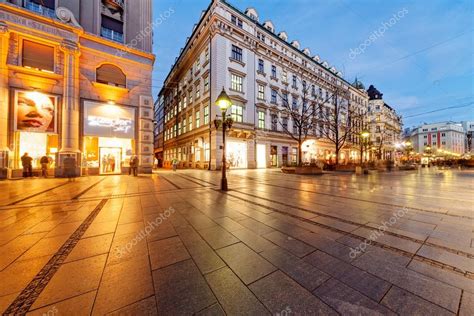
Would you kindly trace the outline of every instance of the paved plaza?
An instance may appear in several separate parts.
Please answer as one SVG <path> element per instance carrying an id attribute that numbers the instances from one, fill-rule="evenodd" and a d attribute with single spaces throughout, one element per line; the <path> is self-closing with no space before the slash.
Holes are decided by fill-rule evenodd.
<path id="1" fill-rule="evenodd" d="M 220 173 L 194 170 L 160 171 L 152 175 L 81 177 L 72 182 L 62 179 L 31 179 L 0 182 L 0 312 L 10 314 L 53 315 L 97 315 L 112 314 L 135 315 L 266 315 L 381 315 L 472 315 L 474 311 L 473 187 L 474 171 L 423 169 L 419 171 L 395 172 L 362 176 L 340 173 L 330 173 L 319 176 L 284 175 L 275 170 L 231 170 L 229 176 L 229 192 L 219 192 Z"/>

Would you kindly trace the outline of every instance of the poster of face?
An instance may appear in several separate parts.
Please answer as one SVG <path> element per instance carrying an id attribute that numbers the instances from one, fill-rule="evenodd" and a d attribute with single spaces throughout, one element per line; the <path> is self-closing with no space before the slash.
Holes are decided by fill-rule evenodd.
<path id="1" fill-rule="evenodd" d="M 115 105 L 105 104 L 86 101 L 84 103 L 84 135 L 104 137 L 129 138 L 131 139 L 135 137 L 135 108 L 125 107 Z"/>
<path id="2" fill-rule="evenodd" d="M 56 132 L 57 104 L 59 99 L 55 96 L 48 95 L 37 91 L 19 91 L 18 89 L 15 93 L 15 102 L 14 106 L 15 120 L 15 126 L 17 131 L 38 132 L 52 133 Z"/>

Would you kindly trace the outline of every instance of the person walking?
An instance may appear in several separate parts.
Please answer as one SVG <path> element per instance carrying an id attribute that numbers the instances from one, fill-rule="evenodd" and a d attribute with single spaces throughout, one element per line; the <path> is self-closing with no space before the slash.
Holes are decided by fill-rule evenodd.
<path id="1" fill-rule="evenodd" d="M 32 169 L 32 157 L 29 156 L 27 152 L 25 152 L 23 156 L 22 155 L 21 160 L 23 168 L 23 176 L 24 178 L 33 176 Z"/>
<path id="2" fill-rule="evenodd" d="M 63 161 L 63 164 L 65 175 L 68 179 L 69 181 L 73 181 L 75 180 L 76 164 L 76 159 L 72 156 L 67 156 L 69 157 L 65 157 Z"/>
<path id="3" fill-rule="evenodd" d="M 41 157 L 40 161 L 42 173 L 42 175 L 45 178 L 49 177 L 48 176 L 48 166 L 50 162 L 50 160 L 48 156 L 44 155 L 45 156 Z"/>
<path id="4" fill-rule="evenodd" d="M 138 170 L 139 160 L 137 155 L 135 155 L 132 157 L 133 165 L 133 174 L 135 177 L 138 176 Z"/>
<path id="5" fill-rule="evenodd" d="M 177 171 L 178 161 L 175 157 L 174 159 L 173 157 L 172 164 L 173 171 Z"/>

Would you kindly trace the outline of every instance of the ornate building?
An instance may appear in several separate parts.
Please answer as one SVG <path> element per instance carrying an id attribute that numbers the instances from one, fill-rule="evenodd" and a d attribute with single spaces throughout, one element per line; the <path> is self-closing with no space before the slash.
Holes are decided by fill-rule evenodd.
<path id="1" fill-rule="evenodd" d="M 367 126 L 371 134 L 370 139 L 372 146 L 372 154 L 375 159 L 390 160 L 395 159 L 396 146 L 401 142 L 402 132 L 402 119 L 391 106 L 384 102 L 383 98 L 383 94 L 378 91 L 372 84 L 367 91 L 369 97 L 368 116 Z"/>
<path id="2" fill-rule="evenodd" d="M 20 157 L 27 152 L 33 159 L 33 168 L 40 168 L 39 160 L 43 156 L 49 157 L 51 173 L 61 176 L 62 159 L 67 156 L 74 156 L 78 163 L 78 172 L 93 174 L 121 173 L 127 171 L 129 160 L 132 155 L 139 155 L 141 172 L 150 172 L 153 160 L 153 102 L 151 92 L 151 80 L 154 57 L 152 53 L 151 26 L 151 0 L 130 1 L 120 0 L 79 0 L 75 1 L 59 0 L 0 0 L 0 171 L 2 177 L 16 177 L 20 175 L 22 166 Z"/>
<path id="3" fill-rule="evenodd" d="M 222 133 L 216 131 L 213 120 L 221 114 L 214 102 L 224 87 L 233 102 L 232 108 L 228 110 L 234 122 L 227 139 L 226 156 L 231 168 L 262 168 L 285 165 L 297 162 L 298 144 L 287 131 L 294 131 L 294 123 L 285 113 L 282 106 L 284 102 L 295 105 L 305 103 L 305 91 L 310 91 L 308 106 L 328 100 L 336 89 L 343 91 L 343 96 L 340 101 L 344 107 L 357 106 L 357 113 L 366 113 L 368 93 L 349 84 L 336 69 L 312 53 L 308 47 L 303 49 L 297 40 L 290 41 L 285 31 L 278 32 L 271 21 L 262 22 L 256 10 L 252 8 L 242 12 L 225 1 L 212 1 L 193 31 L 167 77 L 158 98 L 163 99 L 164 117 L 164 156 L 165 166 L 177 158 L 184 167 L 217 169 L 221 167 L 222 147 Z M 315 123 L 309 134 L 308 140 L 302 145 L 302 155 L 305 162 L 320 160 L 326 161 L 334 158 L 334 145 L 323 137 L 322 129 L 329 127 Z M 340 162 L 357 160 L 359 138 L 352 136 L 340 154 Z M 332 105 L 329 101 L 322 109 L 329 111 Z M 352 121 L 361 129 L 363 124 Z"/>

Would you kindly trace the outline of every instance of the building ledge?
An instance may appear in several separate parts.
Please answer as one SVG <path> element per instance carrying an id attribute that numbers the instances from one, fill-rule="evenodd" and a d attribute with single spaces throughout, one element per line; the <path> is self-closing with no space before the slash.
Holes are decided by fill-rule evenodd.
<path id="1" fill-rule="evenodd" d="M 50 80 L 52 84 L 53 83 L 56 84 L 61 80 L 63 79 L 63 75 L 52 72 L 48 72 L 30 68 L 20 66 L 12 65 L 8 65 L 8 67 L 13 73 L 16 77 L 23 79 L 27 79 L 33 76 L 36 80 L 39 77 L 46 79 L 46 81 Z"/>
<path id="2" fill-rule="evenodd" d="M 97 88 L 103 90 L 115 91 L 117 93 L 122 94 L 129 93 L 130 90 L 127 88 L 119 87 L 105 84 L 94 81 L 92 81 L 92 85 Z"/>

